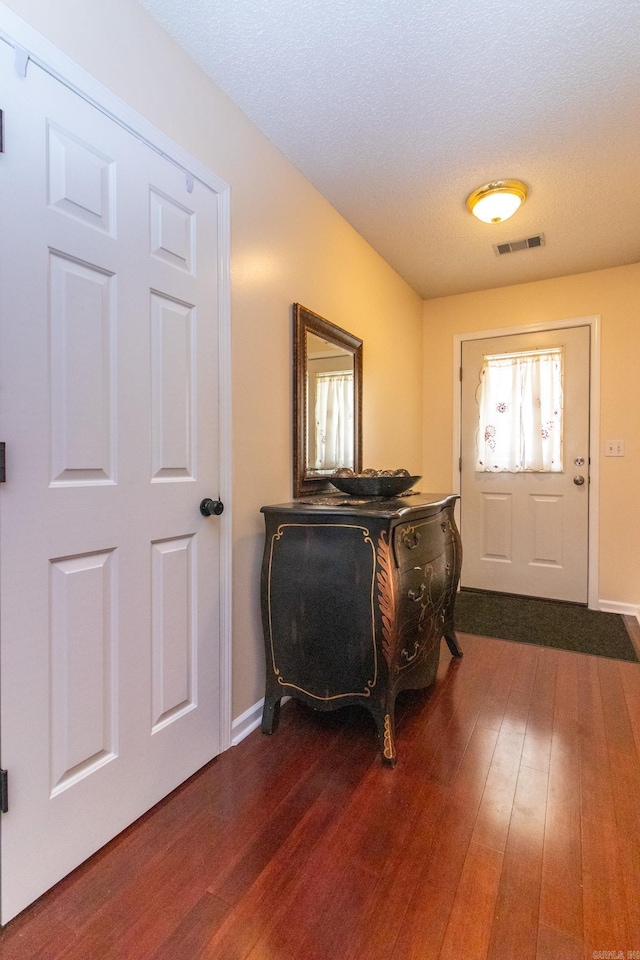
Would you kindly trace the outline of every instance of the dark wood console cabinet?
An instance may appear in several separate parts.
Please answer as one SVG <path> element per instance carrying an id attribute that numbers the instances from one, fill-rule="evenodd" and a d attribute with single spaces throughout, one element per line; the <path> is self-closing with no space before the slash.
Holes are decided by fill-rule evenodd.
<path id="1" fill-rule="evenodd" d="M 461 563 L 461 542 L 454 518 L 455 495 L 418 494 L 376 503 L 347 497 L 325 498 L 264 507 L 266 539 L 262 570 L 261 597 L 266 659 L 266 684 L 262 731 L 271 734 L 277 725 L 280 700 L 285 695 L 296 697 L 318 710 L 331 710 L 354 703 L 367 707 L 375 718 L 384 761 L 395 764 L 394 705 L 399 690 L 429 686 L 435 678 L 443 635 L 453 656 L 462 656 L 454 631 L 454 604 Z"/>

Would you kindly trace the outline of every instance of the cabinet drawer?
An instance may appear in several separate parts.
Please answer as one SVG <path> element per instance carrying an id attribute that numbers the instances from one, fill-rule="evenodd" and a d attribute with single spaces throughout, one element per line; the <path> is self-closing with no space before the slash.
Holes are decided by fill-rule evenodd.
<path id="1" fill-rule="evenodd" d="M 421 565 L 405 569 L 400 579 L 400 649 L 398 664 L 400 671 L 427 654 L 434 644 L 441 637 L 450 595 L 451 571 L 451 559 L 447 551 Z"/>
<path id="2" fill-rule="evenodd" d="M 439 556 L 453 539 L 453 529 L 448 514 L 444 511 L 433 516 L 397 526 L 394 531 L 394 550 L 397 567 L 402 568 L 408 565 L 414 566 L 427 563 Z"/>

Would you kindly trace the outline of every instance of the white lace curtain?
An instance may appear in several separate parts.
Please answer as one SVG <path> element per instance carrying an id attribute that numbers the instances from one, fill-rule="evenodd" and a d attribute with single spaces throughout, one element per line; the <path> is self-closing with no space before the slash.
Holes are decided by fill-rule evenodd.
<path id="1" fill-rule="evenodd" d="M 476 470 L 484 472 L 562 472 L 562 347 L 539 351 L 485 357 L 480 376 L 479 399 L 480 416 L 478 433 Z"/>
<path id="2" fill-rule="evenodd" d="M 332 470 L 342 466 L 354 466 L 354 384 L 352 372 L 339 373 L 318 373 L 316 380 L 316 407 L 315 411 L 316 449 L 315 468 L 319 470 Z"/>

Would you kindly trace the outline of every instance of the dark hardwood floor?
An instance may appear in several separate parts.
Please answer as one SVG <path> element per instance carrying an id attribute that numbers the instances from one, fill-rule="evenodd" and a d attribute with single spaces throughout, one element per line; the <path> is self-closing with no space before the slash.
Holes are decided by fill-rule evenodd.
<path id="1" fill-rule="evenodd" d="M 0 934 L 0 960 L 426 960 L 592 960 L 596 955 L 640 959 L 640 665 L 513 643 L 461 635 L 465 658 L 453 662 L 443 643 L 438 681 L 430 690 L 400 696 L 397 717 L 398 765 L 392 770 L 380 764 L 372 718 L 356 709 L 321 716 L 291 701 L 283 708 L 280 729 L 270 738 L 257 731 L 205 768 L 11 923 Z"/>

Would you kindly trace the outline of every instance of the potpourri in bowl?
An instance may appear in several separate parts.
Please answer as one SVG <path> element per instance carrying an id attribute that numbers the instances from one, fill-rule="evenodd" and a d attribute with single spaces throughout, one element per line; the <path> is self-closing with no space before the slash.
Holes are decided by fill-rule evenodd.
<path id="1" fill-rule="evenodd" d="M 342 492 L 355 496 L 364 497 L 368 496 L 392 498 L 406 492 L 420 480 L 421 476 L 412 476 L 406 469 L 402 468 L 395 470 L 375 470 L 369 469 L 363 470 L 361 474 L 356 474 L 348 468 L 340 468 L 329 478 L 332 484 Z"/>

